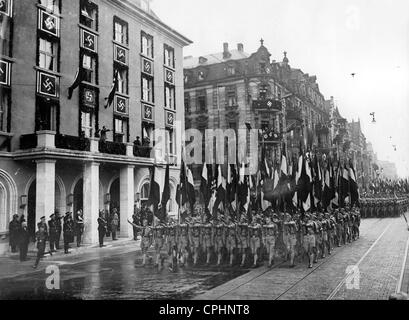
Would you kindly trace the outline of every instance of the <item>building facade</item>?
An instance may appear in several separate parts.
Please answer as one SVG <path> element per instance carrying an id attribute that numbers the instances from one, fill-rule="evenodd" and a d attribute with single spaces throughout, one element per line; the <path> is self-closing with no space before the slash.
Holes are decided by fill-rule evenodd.
<path id="1" fill-rule="evenodd" d="M 127 221 L 134 212 L 135 200 L 146 201 L 149 191 L 150 168 L 156 167 L 156 175 L 164 175 L 166 158 L 173 163 L 170 172 L 171 200 L 168 205 L 171 212 L 176 210 L 175 195 L 179 177 L 180 148 L 176 146 L 175 125 L 184 123 L 183 93 L 183 47 L 192 42 L 162 22 L 151 10 L 148 0 L 79 0 L 73 1 L 47 0 L 3 1 L 0 8 L 1 30 L 1 47 L 0 66 L 2 70 L 0 121 L 0 253 L 7 251 L 8 224 L 13 214 L 25 215 L 32 234 L 40 216 L 48 216 L 57 210 L 62 214 L 83 209 L 85 218 L 85 242 L 94 243 L 97 239 L 97 219 L 99 210 L 117 208 L 120 212 L 120 234 L 124 237 L 131 236 L 131 229 Z M 161 148 L 153 148 L 155 129 L 164 129 L 164 143 Z"/>

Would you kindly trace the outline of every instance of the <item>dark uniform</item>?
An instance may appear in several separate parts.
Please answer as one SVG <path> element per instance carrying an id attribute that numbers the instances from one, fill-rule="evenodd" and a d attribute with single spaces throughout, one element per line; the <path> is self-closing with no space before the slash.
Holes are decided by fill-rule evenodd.
<path id="1" fill-rule="evenodd" d="M 46 244 L 47 238 L 48 240 L 48 236 L 47 232 L 44 227 L 44 224 L 39 223 L 38 226 L 39 230 L 36 232 L 37 250 L 38 248 L 37 257 L 35 263 L 33 267 L 33 268 L 37 268 L 38 265 L 40 260 L 43 256 L 45 252 Z"/>
<path id="2" fill-rule="evenodd" d="M 57 238 L 58 234 L 57 225 L 55 217 L 55 214 L 53 214 L 49 217 L 52 219 L 48 221 L 49 232 L 49 236 L 50 248 L 51 252 L 55 252 L 56 251 L 55 249 L 57 242 Z"/>
<path id="3" fill-rule="evenodd" d="M 75 228 L 77 244 L 77 247 L 80 247 L 82 239 L 82 236 L 84 232 L 84 221 L 83 217 L 82 212 L 81 213 L 77 213 L 75 217 Z"/>
<path id="4" fill-rule="evenodd" d="M 69 250 L 69 244 L 73 242 L 74 240 L 74 223 L 71 217 L 71 214 L 69 213 L 65 215 L 63 227 L 64 248 L 64 253 L 67 254 L 69 253 L 68 248 Z"/>
<path id="5" fill-rule="evenodd" d="M 18 220 L 18 216 L 14 214 L 13 219 L 9 224 L 9 244 L 11 247 L 11 251 L 12 253 L 16 253 L 17 252 L 18 238 L 21 225 L 19 221 Z"/>
<path id="6" fill-rule="evenodd" d="M 20 261 L 26 261 L 27 257 L 28 248 L 30 241 L 30 235 L 28 230 L 27 225 L 24 221 L 23 223 L 19 233 L 19 245 L 20 257 Z"/>
<path id="7" fill-rule="evenodd" d="M 104 218 L 103 213 L 101 213 L 100 216 L 97 221 L 98 223 L 99 244 L 100 247 L 104 247 L 103 246 L 104 237 L 107 231 L 107 222 Z"/>
<path id="8" fill-rule="evenodd" d="M 60 248 L 60 242 L 62 230 L 62 218 L 59 213 L 56 213 L 55 216 L 55 224 L 57 232 L 56 235 L 55 242 L 55 246 L 58 251 Z"/>

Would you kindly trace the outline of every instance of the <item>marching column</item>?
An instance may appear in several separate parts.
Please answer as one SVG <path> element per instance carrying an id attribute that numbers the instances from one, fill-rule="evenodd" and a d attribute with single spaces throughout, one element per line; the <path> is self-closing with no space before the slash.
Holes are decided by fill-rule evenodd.
<path id="1" fill-rule="evenodd" d="M 44 160 L 37 160 L 36 163 L 37 166 L 36 171 L 36 226 L 42 216 L 45 216 L 47 220 L 51 214 L 55 212 L 55 166 L 56 160 L 42 159 Z"/>
<path id="2" fill-rule="evenodd" d="M 84 165 L 83 176 L 83 200 L 84 224 L 84 243 L 93 244 L 98 242 L 98 222 L 97 222 L 99 215 L 99 168 L 100 164 L 95 162 L 91 162 Z"/>
<path id="3" fill-rule="evenodd" d="M 126 238 L 133 237 L 133 230 L 131 225 L 127 222 L 128 218 L 132 222 L 132 217 L 134 210 L 134 166 L 129 166 L 121 167 L 120 172 L 120 236 Z"/>

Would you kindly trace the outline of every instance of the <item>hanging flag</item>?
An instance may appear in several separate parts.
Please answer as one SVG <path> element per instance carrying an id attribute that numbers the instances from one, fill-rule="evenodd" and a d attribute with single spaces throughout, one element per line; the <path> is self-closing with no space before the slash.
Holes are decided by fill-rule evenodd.
<path id="1" fill-rule="evenodd" d="M 105 103 L 104 105 L 105 109 L 109 107 L 113 102 L 115 95 L 116 91 L 117 93 L 119 82 L 119 77 L 118 70 L 115 70 L 113 83 L 112 88 L 108 96 L 108 97 L 105 98 Z"/>
<path id="2" fill-rule="evenodd" d="M 154 212 L 156 212 L 156 211 L 161 199 L 159 178 L 160 175 L 155 172 L 156 168 L 154 167 L 150 169 L 151 173 L 150 192 L 149 191 L 148 205 L 154 207 Z"/>
<path id="3" fill-rule="evenodd" d="M 85 78 L 85 74 L 86 74 L 85 70 L 82 68 L 78 68 L 75 76 L 73 84 L 68 88 L 68 98 L 69 100 L 72 98 L 73 92 L 81 83 Z"/>
<path id="4" fill-rule="evenodd" d="M 166 167 L 164 186 L 162 194 L 161 206 L 162 208 L 162 215 L 160 218 L 161 221 L 166 221 L 167 217 L 167 206 L 168 202 L 170 199 L 170 167 L 168 163 L 166 166 Z"/>
<path id="5" fill-rule="evenodd" d="M 355 171 L 352 162 L 350 162 L 349 175 L 350 188 L 351 200 L 351 206 L 355 206 L 354 205 L 359 203 L 359 194 L 357 181 Z"/>

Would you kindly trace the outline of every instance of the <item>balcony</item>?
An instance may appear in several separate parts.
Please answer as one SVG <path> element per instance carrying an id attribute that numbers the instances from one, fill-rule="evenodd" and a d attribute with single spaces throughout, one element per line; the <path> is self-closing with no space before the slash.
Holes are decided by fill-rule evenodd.
<path id="1" fill-rule="evenodd" d="M 122 143 L 107 141 L 99 141 L 99 152 L 108 154 L 117 155 L 121 155 L 126 156 L 127 153 L 126 148 L 126 144 Z"/>
<path id="2" fill-rule="evenodd" d="M 64 149 L 80 151 L 90 151 L 90 140 L 84 137 L 78 137 L 66 135 L 58 134 L 56 135 L 55 144 L 56 148 L 60 149 Z"/>
<path id="3" fill-rule="evenodd" d="M 133 153 L 135 157 L 150 158 L 150 156 L 152 148 L 149 146 L 136 146 L 136 144 L 133 148 Z"/>
<path id="4" fill-rule="evenodd" d="M 282 111 L 282 104 L 280 100 L 267 99 L 265 100 L 253 100 L 253 109 L 257 111 L 272 112 L 278 112 Z"/>

